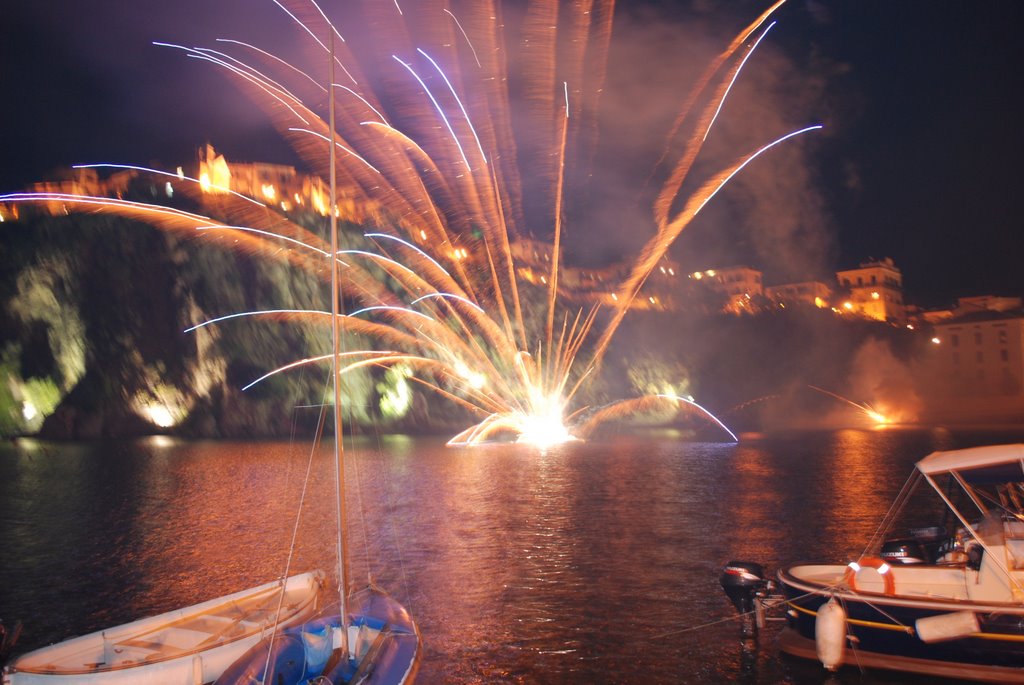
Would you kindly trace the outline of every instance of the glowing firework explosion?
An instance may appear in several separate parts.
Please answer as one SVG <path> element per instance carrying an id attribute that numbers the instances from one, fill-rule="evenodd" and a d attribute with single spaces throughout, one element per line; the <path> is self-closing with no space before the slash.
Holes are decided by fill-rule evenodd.
<path id="1" fill-rule="evenodd" d="M 814 390 L 834 398 L 839 401 L 847 404 L 857 409 L 874 424 L 880 426 L 885 426 L 893 423 L 893 420 L 888 416 L 880 412 L 867 403 L 861 404 L 855 402 L 845 397 L 813 385 L 807 386 Z"/>
<path id="2" fill-rule="evenodd" d="M 690 399 L 664 395 L 634 398 L 593 410 L 570 408 L 582 384 L 596 374 L 613 336 L 647 278 L 679 234 L 732 176 L 768 148 L 817 126 L 791 133 L 721 169 L 686 199 L 678 195 L 739 71 L 769 28 L 765 22 L 779 1 L 748 27 L 709 65 L 684 105 L 674 128 L 690 123 L 694 127 L 654 206 L 655 230 L 614 295 L 615 309 L 599 322 L 597 308 L 570 313 L 559 306 L 559 260 L 567 159 L 584 159 L 595 144 L 595 111 L 603 84 L 612 23 L 614 0 L 592 0 L 562 5 L 554 0 L 530 1 L 522 18 L 518 64 L 531 143 L 546 155 L 516 149 L 508 71 L 511 50 L 500 5 L 492 0 L 437 3 L 358 2 L 360 41 L 345 41 L 345 21 L 331 18 L 312 0 L 273 0 L 307 36 L 315 69 L 307 72 L 260 48 L 233 40 L 221 40 L 216 49 L 163 44 L 223 70 L 265 108 L 280 131 L 319 178 L 336 174 L 342 198 L 335 209 L 340 219 L 375 228 L 365 233 L 366 247 L 333 255 L 343 264 L 346 299 L 358 305 L 341 322 L 343 329 L 372 338 L 382 349 L 346 353 L 342 370 L 401 364 L 413 369 L 415 380 L 483 417 L 451 441 L 468 445 L 503 435 L 541 444 L 587 437 L 600 422 L 661 404 L 699 413 L 727 429 Z M 291 264 L 326 276 L 332 255 L 325 239 L 296 224 L 274 206 L 180 174 L 173 180 L 196 198 L 215 191 L 218 219 L 158 206 L 70 194 L 19 194 L 0 197 L 1 202 L 59 202 L 72 209 L 116 212 L 174 230 L 212 234 L 254 251 L 276 250 Z M 524 205 L 546 207 L 553 246 L 543 305 L 528 306 L 512 247 L 526 232 Z M 547 197 L 524 198 L 520 164 L 529 155 L 529 175 L 547 180 Z M 279 310 L 232 315 L 329 320 L 328 312 Z M 328 91 L 321 75 L 332 58 L 338 78 Z M 267 375 L 328 358 L 302 359 Z M 335 169 L 330 169 L 329 145 L 336 147 Z M 328 118 L 328 98 L 334 98 L 336 115 Z"/>

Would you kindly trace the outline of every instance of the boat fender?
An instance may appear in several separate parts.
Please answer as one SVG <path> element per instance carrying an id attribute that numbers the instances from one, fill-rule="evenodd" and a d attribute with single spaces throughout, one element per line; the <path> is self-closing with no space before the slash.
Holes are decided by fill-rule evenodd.
<path id="1" fill-rule="evenodd" d="M 924 643 L 932 643 L 961 638 L 981 632 L 976 614 L 971 611 L 958 611 L 918 619 L 915 623 L 916 634 Z"/>
<path id="2" fill-rule="evenodd" d="M 857 562 L 852 562 L 848 565 L 843 577 L 843 581 L 851 590 L 855 592 L 859 591 L 856 585 L 856 579 L 859 572 L 865 568 L 875 569 L 883 582 L 884 594 L 890 596 L 895 595 L 895 582 L 893 576 L 891 567 L 885 560 L 875 557 L 862 557 Z"/>
<path id="3" fill-rule="evenodd" d="M 815 640 L 817 656 L 825 668 L 830 671 L 834 671 L 843 664 L 846 636 L 846 612 L 834 596 L 818 609 L 815 625 Z"/>

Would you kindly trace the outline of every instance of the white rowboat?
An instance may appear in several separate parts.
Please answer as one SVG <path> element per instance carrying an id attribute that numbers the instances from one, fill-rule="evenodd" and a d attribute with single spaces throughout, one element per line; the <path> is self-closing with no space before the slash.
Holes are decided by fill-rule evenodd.
<path id="1" fill-rule="evenodd" d="M 27 653 L 9 663 L 2 675 L 2 685 L 64 685 L 73 683 L 113 685 L 200 685 L 214 681 L 227 667 L 276 627 L 291 625 L 305 620 L 317 609 L 319 592 L 323 584 L 322 572 L 314 571 L 290 577 L 285 581 L 276 581 L 198 604 L 64 641 Z"/>

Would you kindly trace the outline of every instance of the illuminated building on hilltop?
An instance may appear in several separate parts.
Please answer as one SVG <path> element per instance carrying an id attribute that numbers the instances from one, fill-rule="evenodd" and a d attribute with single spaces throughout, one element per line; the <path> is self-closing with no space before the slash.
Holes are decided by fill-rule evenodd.
<path id="1" fill-rule="evenodd" d="M 1009 312 L 1021 309 L 1024 305 L 1024 300 L 1019 297 L 1012 297 L 986 295 L 958 298 L 956 306 L 952 311 L 952 316 L 958 317 L 980 312 Z"/>
<path id="2" fill-rule="evenodd" d="M 546 283 L 546 278 L 551 272 L 554 249 L 553 243 L 529 238 L 520 238 L 510 242 L 509 250 L 516 264 L 517 273 L 530 283 Z M 560 249 L 558 257 L 559 264 L 561 264 L 564 255 Z"/>
<path id="3" fill-rule="evenodd" d="M 828 307 L 834 293 L 830 286 L 820 281 L 807 281 L 769 286 L 765 286 L 764 291 L 766 297 L 777 304 L 784 307 L 796 304 L 805 304 L 823 308 Z"/>
<path id="4" fill-rule="evenodd" d="M 129 185 L 139 174 L 134 170 L 121 170 L 104 179 L 100 178 L 96 168 L 75 168 L 61 173 L 64 178 L 34 184 L 31 188 L 31 192 L 70 195 L 84 195 L 121 198 L 127 193 Z M 62 200 L 51 200 L 40 205 L 52 215 L 60 215 L 68 213 Z"/>
<path id="5" fill-rule="evenodd" d="M 632 306 L 636 308 L 648 308 L 662 310 L 674 310 L 678 308 L 677 299 L 677 293 L 680 281 L 680 266 L 675 261 L 663 256 L 659 261 L 657 268 L 652 270 L 645 283 L 642 292 Z"/>
<path id="6" fill-rule="evenodd" d="M 982 296 L 962 297 L 957 299 L 956 305 L 950 308 L 922 311 L 918 317 L 921 321 L 932 325 L 946 322 L 951 319 L 969 314 L 981 312 L 1005 312 L 1024 308 L 1024 300 L 1019 297 L 1011 297 L 987 295 Z"/>
<path id="7" fill-rule="evenodd" d="M 756 309 L 755 300 L 764 296 L 764 292 L 761 271 L 745 266 L 734 266 L 695 272 L 688 275 L 691 283 L 698 287 L 705 287 L 712 291 L 726 296 L 727 300 L 723 310 L 732 313 L 751 312 Z"/>
<path id="8" fill-rule="evenodd" d="M 968 397 L 1024 397 L 1024 310 L 1018 309 L 1014 311 L 984 310 L 958 316 L 934 326 L 939 375 L 947 382 L 946 392 L 950 395 Z"/>
<path id="9" fill-rule="evenodd" d="M 615 306 L 618 298 L 617 291 L 622 282 L 628 278 L 632 266 L 631 262 L 620 262 L 602 267 L 579 267 L 566 265 L 560 253 L 559 260 L 558 282 L 560 295 L 566 302 L 585 303 L 598 303 L 604 306 Z M 554 246 L 549 241 L 521 238 L 510 243 L 510 251 L 515 261 L 516 273 L 521 280 L 536 285 L 547 285 L 550 279 Z M 641 291 L 631 305 L 632 309 L 670 310 L 674 308 L 674 289 L 678 283 L 679 266 L 673 261 L 663 257 L 647 279 Z"/>
<path id="10" fill-rule="evenodd" d="M 630 306 L 636 309 L 670 311 L 691 308 L 737 314 L 757 312 L 774 303 L 782 307 L 800 303 L 893 323 L 938 324 L 972 311 L 1006 310 L 1020 307 L 1021 298 L 988 296 L 960 298 L 955 308 L 925 312 L 903 304 L 902 274 L 891 258 L 862 262 L 858 268 L 836 272 L 838 289 L 818 280 L 764 286 L 762 271 L 748 266 L 734 266 L 691 272 L 684 277 L 677 262 L 663 256 Z M 205 205 L 217 205 L 229 191 L 245 195 L 285 213 L 311 212 L 321 216 L 328 216 L 329 190 L 321 178 L 299 172 L 293 166 L 265 163 L 232 163 L 209 144 L 199 149 L 195 168 L 172 173 L 125 167 L 101 178 L 98 168 L 79 168 L 63 173 L 61 178 L 32 186 L 34 192 L 86 196 L 125 198 L 132 195 L 177 197 L 177 193 L 197 181 L 202 193 L 186 192 L 181 195 Z M 601 267 L 568 266 L 559 255 L 559 292 L 568 303 L 594 303 L 611 308 L 619 304 L 617 290 L 630 274 L 633 262 L 624 261 Z M 546 287 L 551 277 L 554 246 L 549 241 L 520 237 L 509 244 L 517 276 L 524 282 Z M 343 186 L 337 192 L 338 213 L 357 225 L 372 221 L 381 222 L 380 207 L 364 200 L 357 204 Z M 483 255 L 475 255 L 455 237 L 449 246 L 431 246 L 437 250 L 450 249 L 453 260 L 485 260 Z M 62 198 L 35 204 L 55 216 L 69 212 Z M 0 223 L 19 217 L 19 204 L 9 202 L 0 207 Z M 422 230 L 409 234 L 413 240 L 426 245 L 428 236 Z"/>
<path id="11" fill-rule="evenodd" d="M 329 190 L 319 178 L 301 174 L 292 166 L 263 163 L 229 163 L 223 155 L 218 154 L 210 144 L 199 150 L 199 169 L 198 178 L 204 194 L 217 195 L 232 191 L 278 207 L 285 212 L 306 206 L 322 215 L 328 215 Z"/>
<path id="12" fill-rule="evenodd" d="M 197 177 L 205 197 L 214 198 L 229 191 L 242 194 L 279 209 L 284 212 L 302 211 L 307 210 L 327 217 L 330 200 L 329 186 L 319 177 L 300 173 L 293 166 L 265 163 L 229 163 L 224 156 L 217 153 L 210 144 L 199 150 L 198 169 Z M 378 209 L 364 201 L 357 206 L 343 187 L 338 187 L 335 201 L 345 217 L 371 217 Z M 419 236 L 420 241 L 426 236 Z"/>
<path id="13" fill-rule="evenodd" d="M 849 293 L 848 299 L 843 303 L 841 311 L 859 314 L 872 319 L 902 323 L 906 317 L 902 293 L 902 274 L 890 257 L 879 260 L 873 260 L 861 263 L 859 268 L 836 272 L 838 285 Z"/>

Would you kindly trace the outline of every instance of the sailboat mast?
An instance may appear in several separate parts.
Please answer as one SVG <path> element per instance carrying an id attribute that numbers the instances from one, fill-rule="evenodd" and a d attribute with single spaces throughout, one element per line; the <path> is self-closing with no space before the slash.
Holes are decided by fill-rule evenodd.
<path id="1" fill-rule="evenodd" d="M 334 36 L 332 27 L 330 38 L 330 51 L 328 88 L 329 120 L 329 164 L 330 202 L 329 207 L 331 242 L 332 370 L 334 402 L 334 446 L 336 469 L 336 485 L 338 522 L 338 537 L 337 541 L 340 609 L 342 627 L 340 648 L 346 657 L 350 654 L 348 642 L 347 592 L 348 581 L 347 552 L 345 545 L 346 515 L 344 489 L 344 456 L 342 444 L 342 425 L 339 367 L 340 339 L 339 323 L 340 293 L 338 258 L 339 251 L 336 207 L 335 128 L 335 100 L 333 95 L 334 71 Z"/>

